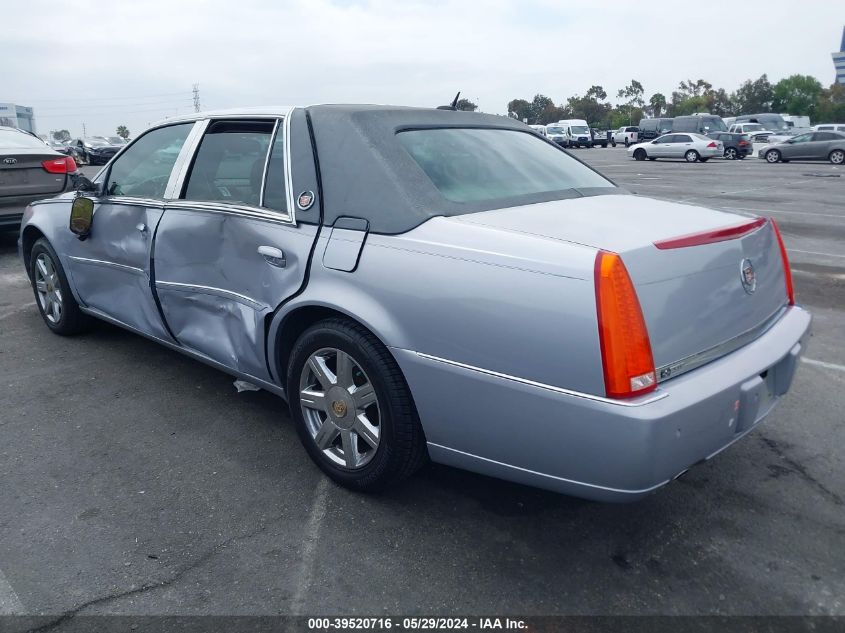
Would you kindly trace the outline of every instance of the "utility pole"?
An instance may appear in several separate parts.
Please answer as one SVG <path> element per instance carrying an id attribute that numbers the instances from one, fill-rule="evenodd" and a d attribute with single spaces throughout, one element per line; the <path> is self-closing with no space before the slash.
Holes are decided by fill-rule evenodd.
<path id="1" fill-rule="evenodd" d="M 195 112 L 199 112 L 201 108 L 200 99 L 199 84 L 194 83 L 193 86 L 193 103 Z"/>
<path id="2" fill-rule="evenodd" d="M 87 136 L 86 126 L 84 122 L 82 123 L 83 133 L 83 138 L 86 138 Z"/>

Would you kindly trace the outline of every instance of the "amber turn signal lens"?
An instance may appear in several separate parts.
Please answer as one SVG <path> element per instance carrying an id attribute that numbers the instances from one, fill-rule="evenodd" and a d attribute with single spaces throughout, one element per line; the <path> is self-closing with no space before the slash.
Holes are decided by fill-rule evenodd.
<path id="1" fill-rule="evenodd" d="M 653 391 L 656 387 L 655 370 L 648 332 L 636 292 L 626 268 L 620 256 L 614 253 L 598 251 L 595 262 L 595 284 L 599 335 L 604 374 L 606 396 L 614 398 L 626 398 Z"/>

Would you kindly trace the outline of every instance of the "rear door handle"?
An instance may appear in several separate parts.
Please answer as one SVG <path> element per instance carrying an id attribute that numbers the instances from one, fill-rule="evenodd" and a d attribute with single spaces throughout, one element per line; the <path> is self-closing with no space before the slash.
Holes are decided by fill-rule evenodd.
<path id="1" fill-rule="evenodd" d="M 271 265 L 280 268 L 284 268 L 286 265 L 286 259 L 283 251 L 275 247 L 263 245 L 258 247 L 257 252 Z"/>

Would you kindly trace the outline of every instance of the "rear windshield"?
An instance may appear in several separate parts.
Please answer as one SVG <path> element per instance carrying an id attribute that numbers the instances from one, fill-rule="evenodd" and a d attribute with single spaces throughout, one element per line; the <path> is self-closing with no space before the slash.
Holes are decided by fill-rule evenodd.
<path id="1" fill-rule="evenodd" d="M 399 141 L 446 199 L 458 203 L 481 202 L 589 188 L 614 188 L 613 184 L 554 145 L 533 135 L 513 130 L 488 129 L 445 128 L 404 131 L 396 134 Z"/>
<path id="2" fill-rule="evenodd" d="M 11 130 L 0 130 L 0 149 L 46 149 L 46 144 L 39 139 L 28 134 Z"/>

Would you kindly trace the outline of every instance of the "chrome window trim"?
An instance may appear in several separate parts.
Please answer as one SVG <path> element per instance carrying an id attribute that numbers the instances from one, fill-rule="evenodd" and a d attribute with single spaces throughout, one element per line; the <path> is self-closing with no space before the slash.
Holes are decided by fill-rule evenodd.
<path id="1" fill-rule="evenodd" d="M 242 204 L 221 203 L 210 201 L 196 201 L 180 199 L 165 201 L 165 209 L 176 209 L 213 212 L 271 221 L 289 226 L 294 226 L 289 217 L 279 212 Z"/>
<path id="2" fill-rule="evenodd" d="M 156 280 L 155 284 L 157 288 L 161 287 L 183 292 L 195 292 L 204 294 L 208 294 L 236 301 L 254 309 L 267 309 L 269 306 L 247 296 L 221 288 L 176 282 Z"/>
<path id="3" fill-rule="evenodd" d="M 286 114 L 263 115 L 237 114 L 211 116 L 196 122 L 197 137 L 195 138 L 190 153 L 190 160 L 186 160 L 176 183 L 175 196 L 164 201 L 166 208 L 193 209 L 243 216 L 296 226 L 295 218 L 291 208 L 292 200 L 292 185 L 290 177 L 290 115 L 294 108 L 290 108 Z M 281 125 L 284 135 L 285 173 L 285 187 L 289 208 L 287 212 L 249 205 L 219 201 L 203 201 L 180 198 L 191 164 L 196 156 L 203 137 L 211 121 L 216 120 L 238 121 L 251 119 L 271 119 L 276 121 L 265 161 L 259 205 L 263 202 L 264 188 L 270 155 L 277 131 Z M 183 149 L 189 144 L 187 140 Z"/>
<path id="4" fill-rule="evenodd" d="M 728 340 L 674 362 L 655 368 L 657 383 L 664 382 L 693 370 L 721 357 L 729 354 L 743 347 L 763 334 L 779 321 L 786 310 L 786 306 L 781 306 L 761 323 Z M 668 371 L 668 375 L 662 378 L 661 374 Z"/>
<path id="5" fill-rule="evenodd" d="M 291 165 L 291 138 L 290 131 L 292 115 L 296 107 L 291 107 L 285 116 L 283 132 L 284 136 L 285 184 L 288 201 L 288 214 L 293 225 L 296 225 Z"/>
<path id="6" fill-rule="evenodd" d="M 187 137 L 172 169 L 170 178 L 166 187 L 164 196 L 165 200 L 178 199 L 181 193 L 185 178 L 192 163 L 209 122 L 206 118 L 203 120 L 195 121 L 191 130 Z"/>
<path id="7" fill-rule="evenodd" d="M 274 125 L 265 159 L 264 165 L 262 173 L 262 177 L 259 195 L 259 207 L 264 208 L 266 183 L 270 159 L 274 145 L 277 136 L 280 123 L 280 119 L 277 119 Z"/>
<path id="8" fill-rule="evenodd" d="M 421 352 L 413 351 L 418 356 L 425 359 L 481 373 L 486 375 L 561 394 L 590 400 L 612 405 L 626 407 L 637 407 L 647 405 L 669 396 L 668 392 L 656 390 L 650 394 L 629 400 L 618 400 L 554 386 L 514 376 L 427 354 Z"/>
<path id="9" fill-rule="evenodd" d="M 68 255 L 67 257 L 71 260 L 80 263 L 101 266 L 111 268 L 144 276 L 146 276 L 146 272 L 142 269 L 136 267 L 103 260 Z"/>
<path id="10" fill-rule="evenodd" d="M 140 198 L 129 196 L 110 196 L 104 198 L 96 199 L 94 213 L 96 213 L 100 205 L 109 204 L 116 204 L 130 206 L 138 206 L 164 209 L 166 201 L 162 199 Z"/>

